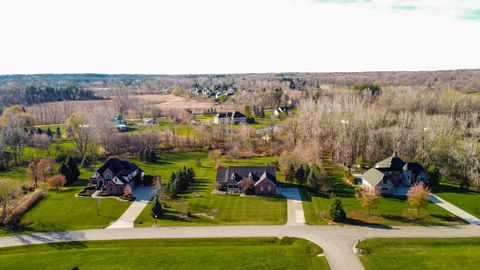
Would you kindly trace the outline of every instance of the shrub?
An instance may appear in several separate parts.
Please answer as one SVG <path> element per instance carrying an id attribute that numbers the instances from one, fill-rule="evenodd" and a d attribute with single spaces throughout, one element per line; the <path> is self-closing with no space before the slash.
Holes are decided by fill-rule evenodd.
<path id="1" fill-rule="evenodd" d="M 335 199 L 332 204 L 330 210 L 330 215 L 332 220 L 336 222 L 341 222 L 346 220 L 346 214 L 343 208 L 343 204 L 342 203 L 339 199 Z"/>
<path id="2" fill-rule="evenodd" d="M 53 187 L 57 190 L 60 188 L 58 187 L 64 186 L 67 182 L 65 176 L 61 174 L 59 174 L 48 178 L 47 181 L 48 185 L 51 189 Z"/>
<path id="3" fill-rule="evenodd" d="M 153 180 L 153 176 L 149 175 L 144 175 L 143 180 L 143 184 L 146 186 L 150 186 L 152 184 Z"/>
<path id="4" fill-rule="evenodd" d="M 43 189 L 38 189 L 34 191 L 29 193 L 19 199 L 16 203 L 7 208 L 7 216 L 8 214 L 10 220 L 21 216 L 29 210 L 45 197 L 45 193 Z"/>
<path id="5" fill-rule="evenodd" d="M 432 165 L 428 167 L 428 171 L 429 177 L 430 175 L 429 182 L 430 186 L 437 186 L 439 185 L 441 176 L 440 173 L 439 168 L 434 165 Z"/>

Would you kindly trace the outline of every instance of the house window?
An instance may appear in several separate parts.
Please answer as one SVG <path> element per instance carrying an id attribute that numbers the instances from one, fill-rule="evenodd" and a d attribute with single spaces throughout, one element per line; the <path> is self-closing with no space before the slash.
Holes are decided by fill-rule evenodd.
<path id="1" fill-rule="evenodd" d="M 110 173 L 106 173 L 105 178 L 109 180 L 112 179 L 113 176 L 112 173 L 108 172 Z"/>
<path id="2" fill-rule="evenodd" d="M 382 190 L 388 190 L 388 187 L 383 187 Z"/>
<path id="3" fill-rule="evenodd" d="M 268 189 L 269 193 L 271 191 L 271 187 L 269 185 Z"/>
<path id="4" fill-rule="evenodd" d="M 385 184 L 385 186 L 388 182 L 388 180 L 387 179 L 383 179 L 383 184 Z"/>
<path id="5" fill-rule="evenodd" d="M 264 192 L 262 191 L 264 191 L 264 187 L 262 186 L 260 189 L 260 191 Z"/>

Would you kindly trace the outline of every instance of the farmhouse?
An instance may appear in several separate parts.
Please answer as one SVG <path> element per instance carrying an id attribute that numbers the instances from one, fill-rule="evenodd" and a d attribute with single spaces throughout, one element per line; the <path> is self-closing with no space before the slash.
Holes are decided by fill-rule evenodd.
<path id="1" fill-rule="evenodd" d="M 237 111 L 232 111 L 234 112 L 221 113 L 215 114 L 213 122 L 216 124 L 234 124 L 246 123 L 247 121 L 247 117 L 241 113 Z"/>
<path id="2" fill-rule="evenodd" d="M 363 174 L 362 179 L 362 185 L 370 188 L 374 187 L 379 189 L 379 191 L 383 194 L 405 195 L 409 187 L 415 183 L 418 182 L 428 183 L 429 176 L 426 170 L 419 164 L 415 162 L 405 162 L 400 158 L 396 152 L 391 157 L 379 162 L 372 168 Z"/>
<path id="3" fill-rule="evenodd" d="M 143 171 L 135 164 L 127 161 L 121 160 L 115 157 L 111 157 L 106 161 L 104 165 L 99 168 L 92 176 L 89 182 L 89 186 L 95 187 L 96 190 L 104 191 L 112 195 L 123 195 L 124 190 L 127 185 L 133 188 L 134 184 L 143 178 Z"/>
<path id="4" fill-rule="evenodd" d="M 276 171 L 276 167 L 264 166 L 231 166 L 229 167 L 222 167 L 217 170 L 216 186 L 218 190 L 234 193 L 247 193 L 261 195 L 275 195 L 277 190 Z"/>

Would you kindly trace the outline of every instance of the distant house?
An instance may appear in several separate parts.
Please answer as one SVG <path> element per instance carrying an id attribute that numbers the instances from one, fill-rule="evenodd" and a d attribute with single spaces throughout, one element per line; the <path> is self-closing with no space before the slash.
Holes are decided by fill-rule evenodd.
<path id="1" fill-rule="evenodd" d="M 145 124 L 152 125 L 156 124 L 156 122 L 155 118 L 143 118 L 143 123 Z"/>
<path id="2" fill-rule="evenodd" d="M 241 113 L 237 111 L 233 111 L 235 112 L 219 113 L 214 116 L 213 122 L 216 124 L 234 124 L 234 125 L 242 123 L 247 123 L 247 117 Z"/>
<path id="3" fill-rule="evenodd" d="M 123 131 L 127 131 L 127 127 L 126 123 L 123 119 L 123 115 L 119 114 L 118 115 L 114 115 L 112 118 L 112 122 L 115 128 L 117 128 L 118 131 L 123 132 Z"/>
<path id="4" fill-rule="evenodd" d="M 133 188 L 135 181 L 142 180 L 144 175 L 143 171 L 135 164 L 127 161 L 121 160 L 115 157 L 111 157 L 106 161 L 104 165 L 99 168 L 91 177 L 89 181 L 89 186 L 93 187 L 97 190 L 101 190 L 113 195 L 123 195 L 124 190 L 127 185 Z"/>
<path id="5" fill-rule="evenodd" d="M 415 162 L 405 162 L 400 158 L 396 152 L 391 157 L 379 162 L 372 168 L 363 174 L 362 179 L 362 185 L 365 186 L 378 188 L 382 194 L 404 195 L 406 190 L 412 185 L 417 182 L 428 183 L 429 176 L 426 170 L 419 164 Z"/>
<path id="6" fill-rule="evenodd" d="M 278 107 L 280 108 L 276 108 L 273 112 L 273 114 L 277 117 L 281 115 L 286 115 L 290 112 L 289 111 L 287 107 Z"/>
<path id="7" fill-rule="evenodd" d="M 216 186 L 218 190 L 233 193 L 247 193 L 259 195 L 275 195 L 277 191 L 276 167 L 264 166 L 232 166 L 228 167 L 222 167 L 217 170 Z"/>

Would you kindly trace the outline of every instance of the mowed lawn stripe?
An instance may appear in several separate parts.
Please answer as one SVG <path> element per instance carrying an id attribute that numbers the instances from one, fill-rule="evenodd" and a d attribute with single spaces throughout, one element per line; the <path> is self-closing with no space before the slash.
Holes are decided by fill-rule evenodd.
<path id="1" fill-rule="evenodd" d="M 322 249 L 314 244 L 303 239 L 287 238 L 282 239 L 270 238 L 225 238 L 223 239 L 170 239 L 136 240 L 102 241 L 62 243 L 9 248 L 1 249 L 0 258 L 0 269 L 70 269 L 76 266 L 83 270 L 88 269 L 130 269 L 138 267 L 142 269 L 286 269 L 328 269 L 328 265 L 324 257 L 320 257 L 316 255 L 323 253 Z"/>

